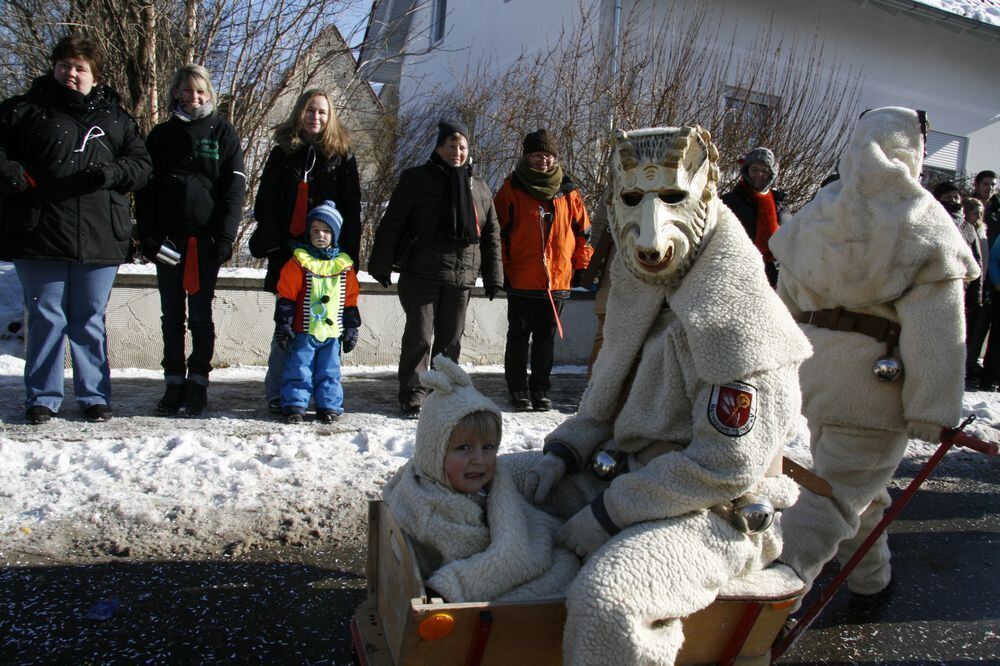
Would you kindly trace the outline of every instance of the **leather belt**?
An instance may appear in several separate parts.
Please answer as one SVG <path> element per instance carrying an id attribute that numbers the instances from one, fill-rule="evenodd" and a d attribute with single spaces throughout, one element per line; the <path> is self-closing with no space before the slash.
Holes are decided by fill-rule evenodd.
<path id="1" fill-rule="evenodd" d="M 874 339 L 879 342 L 885 342 L 888 351 L 897 345 L 901 329 L 899 324 L 882 317 L 855 312 L 839 307 L 802 313 L 793 317 L 797 322 L 837 331 L 860 333 Z"/>

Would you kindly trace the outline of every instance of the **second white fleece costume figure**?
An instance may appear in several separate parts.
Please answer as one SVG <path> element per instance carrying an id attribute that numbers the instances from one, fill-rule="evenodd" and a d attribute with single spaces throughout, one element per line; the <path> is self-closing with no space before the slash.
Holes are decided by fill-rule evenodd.
<path id="1" fill-rule="evenodd" d="M 799 409 L 798 366 L 809 353 L 809 344 L 765 280 L 760 256 L 731 212 L 717 199 L 718 154 L 707 132 L 697 127 L 649 129 L 620 134 L 614 150 L 610 222 L 618 252 L 612 266 L 612 285 L 602 347 L 577 413 L 546 438 L 545 455 L 524 481 L 527 495 L 571 517 L 560 533 L 566 544 L 588 560 L 568 593 L 563 649 L 566 664 L 672 664 L 683 641 L 680 619 L 710 604 L 726 581 L 766 566 L 781 551 L 778 525 L 758 534 L 741 533 L 722 514 L 731 501 L 752 492 L 768 497 L 777 509 L 792 504 L 798 488 L 779 471 L 783 444 L 794 436 Z M 589 468 L 593 455 L 604 447 L 627 453 L 627 470 L 609 483 L 598 481 Z"/>
<path id="2" fill-rule="evenodd" d="M 804 329 L 815 352 L 801 367 L 803 410 L 809 422 L 814 468 L 834 489 L 830 499 L 807 493 L 782 517 L 786 538 L 782 559 L 810 584 L 834 553 L 845 563 L 880 519 L 890 500 L 886 489 L 911 437 L 937 443 L 942 428 L 958 425 L 964 386 L 964 340 L 963 283 L 979 274 L 974 258 L 945 209 L 918 183 L 925 141 L 917 111 L 884 107 L 862 115 L 840 162 L 841 179 L 820 190 L 816 197 L 773 236 L 769 246 L 782 266 L 777 291 Z M 849 589 L 863 596 L 878 593 L 890 583 L 889 551 L 884 533 L 848 580 Z M 880 380 L 873 371 L 874 362 L 885 355 L 901 360 L 902 374 L 893 381 Z"/>

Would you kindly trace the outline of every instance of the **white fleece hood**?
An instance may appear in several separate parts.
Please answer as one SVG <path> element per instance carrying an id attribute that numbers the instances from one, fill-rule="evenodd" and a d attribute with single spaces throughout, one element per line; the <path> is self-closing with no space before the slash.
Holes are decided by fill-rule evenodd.
<path id="1" fill-rule="evenodd" d="M 975 261 L 946 211 L 919 182 L 924 143 L 917 113 L 910 109 L 889 107 L 868 111 L 859 120 L 840 164 L 841 179 L 820 190 L 816 197 L 776 232 L 768 243 L 783 272 L 788 271 L 805 286 L 832 301 L 850 309 L 896 300 L 910 286 L 957 278 L 972 280 L 980 273 Z"/>

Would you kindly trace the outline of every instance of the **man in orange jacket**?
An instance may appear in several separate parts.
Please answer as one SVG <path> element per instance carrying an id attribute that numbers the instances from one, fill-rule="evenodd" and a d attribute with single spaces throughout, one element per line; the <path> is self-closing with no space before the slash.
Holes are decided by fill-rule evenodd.
<path id="1" fill-rule="evenodd" d="M 559 166 L 556 140 L 546 129 L 539 129 L 524 136 L 522 157 L 493 200 L 501 228 L 502 254 L 508 304 L 508 328 L 505 355 L 505 375 L 512 407 L 518 411 L 546 411 L 552 407 L 548 396 L 558 315 L 573 286 L 578 286 L 581 273 L 587 266 L 594 250 L 588 244 L 590 227 L 588 215 L 578 188 Z M 531 373 L 528 379 L 529 348 Z"/>

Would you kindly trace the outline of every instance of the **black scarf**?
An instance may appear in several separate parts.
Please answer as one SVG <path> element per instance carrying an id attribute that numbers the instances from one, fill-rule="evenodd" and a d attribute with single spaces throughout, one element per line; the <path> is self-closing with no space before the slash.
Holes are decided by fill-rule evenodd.
<path id="1" fill-rule="evenodd" d="M 45 92 L 41 93 L 59 106 L 74 114 L 86 114 L 107 106 L 106 87 L 95 84 L 88 95 L 84 95 L 78 91 L 68 88 L 55 79 L 54 76 L 48 75 L 42 83 L 41 89 Z"/>
<path id="2" fill-rule="evenodd" d="M 437 233 L 441 236 L 471 244 L 479 242 L 479 225 L 472 198 L 471 167 L 467 164 L 455 168 L 443 160 L 435 151 L 431 156 L 431 162 L 443 172 L 449 186 L 449 196 L 442 202 Z"/>

